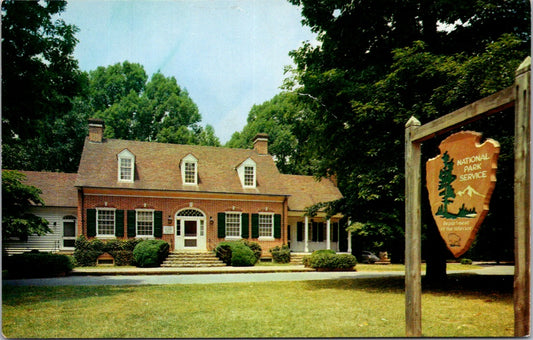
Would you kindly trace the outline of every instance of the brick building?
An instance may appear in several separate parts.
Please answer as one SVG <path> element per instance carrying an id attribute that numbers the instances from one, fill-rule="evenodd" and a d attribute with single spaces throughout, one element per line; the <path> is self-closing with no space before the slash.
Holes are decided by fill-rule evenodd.
<path id="1" fill-rule="evenodd" d="M 239 149 L 107 139 L 103 138 L 104 122 L 94 119 L 89 122 L 89 135 L 85 143 L 75 184 L 78 191 L 77 234 L 104 239 L 111 238 L 162 238 L 170 244 L 172 250 L 212 250 L 220 241 L 246 239 L 260 243 L 265 254 L 276 245 L 289 244 L 294 250 L 303 252 L 328 248 L 340 251 L 349 250 L 348 236 L 339 223 L 341 216 L 335 216 L 328 221 L 322 213 L 311 219 L 304 215 L 304 209 L 312 204 L 336 200 L 342 197 L 334 183 L 327 178 L 317 182 L 310 176 L 283 175 L 279 172 L 272 157 L 268 152 L 268 136 L 263 134 L 256 135 L 253 149 Z"/>

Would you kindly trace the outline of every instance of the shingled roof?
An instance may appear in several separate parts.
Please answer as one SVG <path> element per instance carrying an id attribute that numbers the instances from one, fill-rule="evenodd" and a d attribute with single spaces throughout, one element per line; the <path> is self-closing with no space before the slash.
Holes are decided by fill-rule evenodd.
<path id="1" fill-rule="evenodd" d="M 278 195 L 286 195 L 285 187 L 282 182 L 281 175 L 278 170 L 271 155 L 262 155 L 251 149 L 234 149 L 230 148 L 172 144 L 110 139 L 105 139 L 101 142 L 91 142 L 86 139 L 79 167 L 76 186 L 81 187 L 133 189 L 175 191 L 191 191 L 215 193 L 220 193 Z M 117 180 L 118 163 L 117 154 L 126 149 L 135 156 L 135 170 L 133 183 L 122 183 Z M 180 161 L 191 153 L 198 161 L 198 186 L 183 185 L 181 176 Z M 236 168 L 249 157 L 256 162 L 256 188 L 243 188 L 238 176 Z"/>
<path id="2" fill-rule="evenodd" d="M 289 175 L 282 174 L 281 177 L 286 189 L 286 193 L 290 195 L 288 202 L 289 210 L 294 211 L 304 211 L 306 208 L 318 203 L 334 201 L 342 198 L 342 194 L 330 179 L 322 179 L 318 181 L 313 176 Z"/>
<path id="3" fill-rule="evenodd" d="M 26 171 L 19 171 L 26 176 L 25 184 L 34 186 L 40 189 L 43 193 L 39 196 L 43 199 L 45 206 L 52 207 L 77 207 L 77 190 L 74 185 L 78 174 L 72 173 L 42 172 Z"/>

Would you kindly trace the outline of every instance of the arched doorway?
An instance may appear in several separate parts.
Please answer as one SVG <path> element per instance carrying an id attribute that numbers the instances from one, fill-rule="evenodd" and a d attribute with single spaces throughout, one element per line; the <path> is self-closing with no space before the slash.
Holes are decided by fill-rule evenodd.
<path id="1" fill-rule="evenodd" d="M 186 208 L 177 212 L 175 216 L 175 250 L 206 250 L 206 227 L 205 215 L 201 210 L 193 208 Z"/>

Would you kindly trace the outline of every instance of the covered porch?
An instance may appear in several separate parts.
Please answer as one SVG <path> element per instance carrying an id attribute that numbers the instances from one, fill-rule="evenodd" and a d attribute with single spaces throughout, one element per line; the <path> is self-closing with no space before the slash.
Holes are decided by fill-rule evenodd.
<path id="1" fill-rule="evenodd" d="M 338 252 L 352 253 L 351 237 L 351 233 L 345 230 L 346 227 L 342 221 L 342 215 L 335 215 L 327 219 L 325 213 L 320 212 L 314 217 L 305 216 L 304 211 L 289 211 L 288 228 L 288 244 L 292 253 L 311 253 L 317 250 L 329 249 Z"/>

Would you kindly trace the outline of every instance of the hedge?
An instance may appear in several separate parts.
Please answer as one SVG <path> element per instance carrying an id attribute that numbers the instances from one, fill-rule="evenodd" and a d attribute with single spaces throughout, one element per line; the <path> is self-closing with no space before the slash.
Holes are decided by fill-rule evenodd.
<path id="1" fill-rule="evenodd" d="M 336 270 L 346 270 L 351 269 L 355 266 L 357 262 L 355 256 L 348 254 L 337 254 L 331 250 L 320 250 L 312 253 L 310 256 L 304 257 L 304 265 L 313 268 L 317 269 Z"/>
<path id="2" fill-rule="evenodd" d="M 118 239 L 112 239 L 104 242 L 98 239 L 89 240 L 84 236 L 82 235 L 76 239 L 75 246 L 74 257 L 78 266 L 95 266 L 98 257 L 106 252 L 110 254 L 115 259 L 115 265 L 120 266 L 133 265 L 133 251 L 136 245 L 142 241 L 141 239 L 128 239 L 124 240 Z"/>
<path id="3" fill-rule="evenodd" d="M 227 265 L 236 266 L 253 266 L 258 260 L 260 256 L 261 248 L 258 244 L 254 242 L 238 241 L 227 241 L 219 243 L 215 249 L 215 253 L 217 257 Z M 253 247 L 255 251 L 251 249 Z"/>
<path id="4" fill-rule="evenodd" d="M 62 276 L 68 274 L 74 267 L 73 259 L 69 256 L 61 254 L 42 253 L 33 251 L 26 253 L 13 255 L 6 257 L 4 265 L 7 270 L 10 277 L 26 278 L 39 277 L 49 277 Z"/>
<path id="5" fill-rule="evenodd" d="M 289 263 L 291 258 L 290 249 L 287 245 L 283 245 L 282 247 L 277 246 L 273 248 L 272 247 L 269 251 L 272 255 L 273 261 L 277 263 Z"/>
<path id="6" fill-rule="evenodd" d="M 156 267 L 160 266 L 162 262 L 166 259 L 169 253 L 169 244 L 165 241 L 157 239 L 152 239 L 148 240 L 144 240 L 139 243 L 135 247 L 133 251 L 133 260 L 136 266 L 141 267 Z"/>

